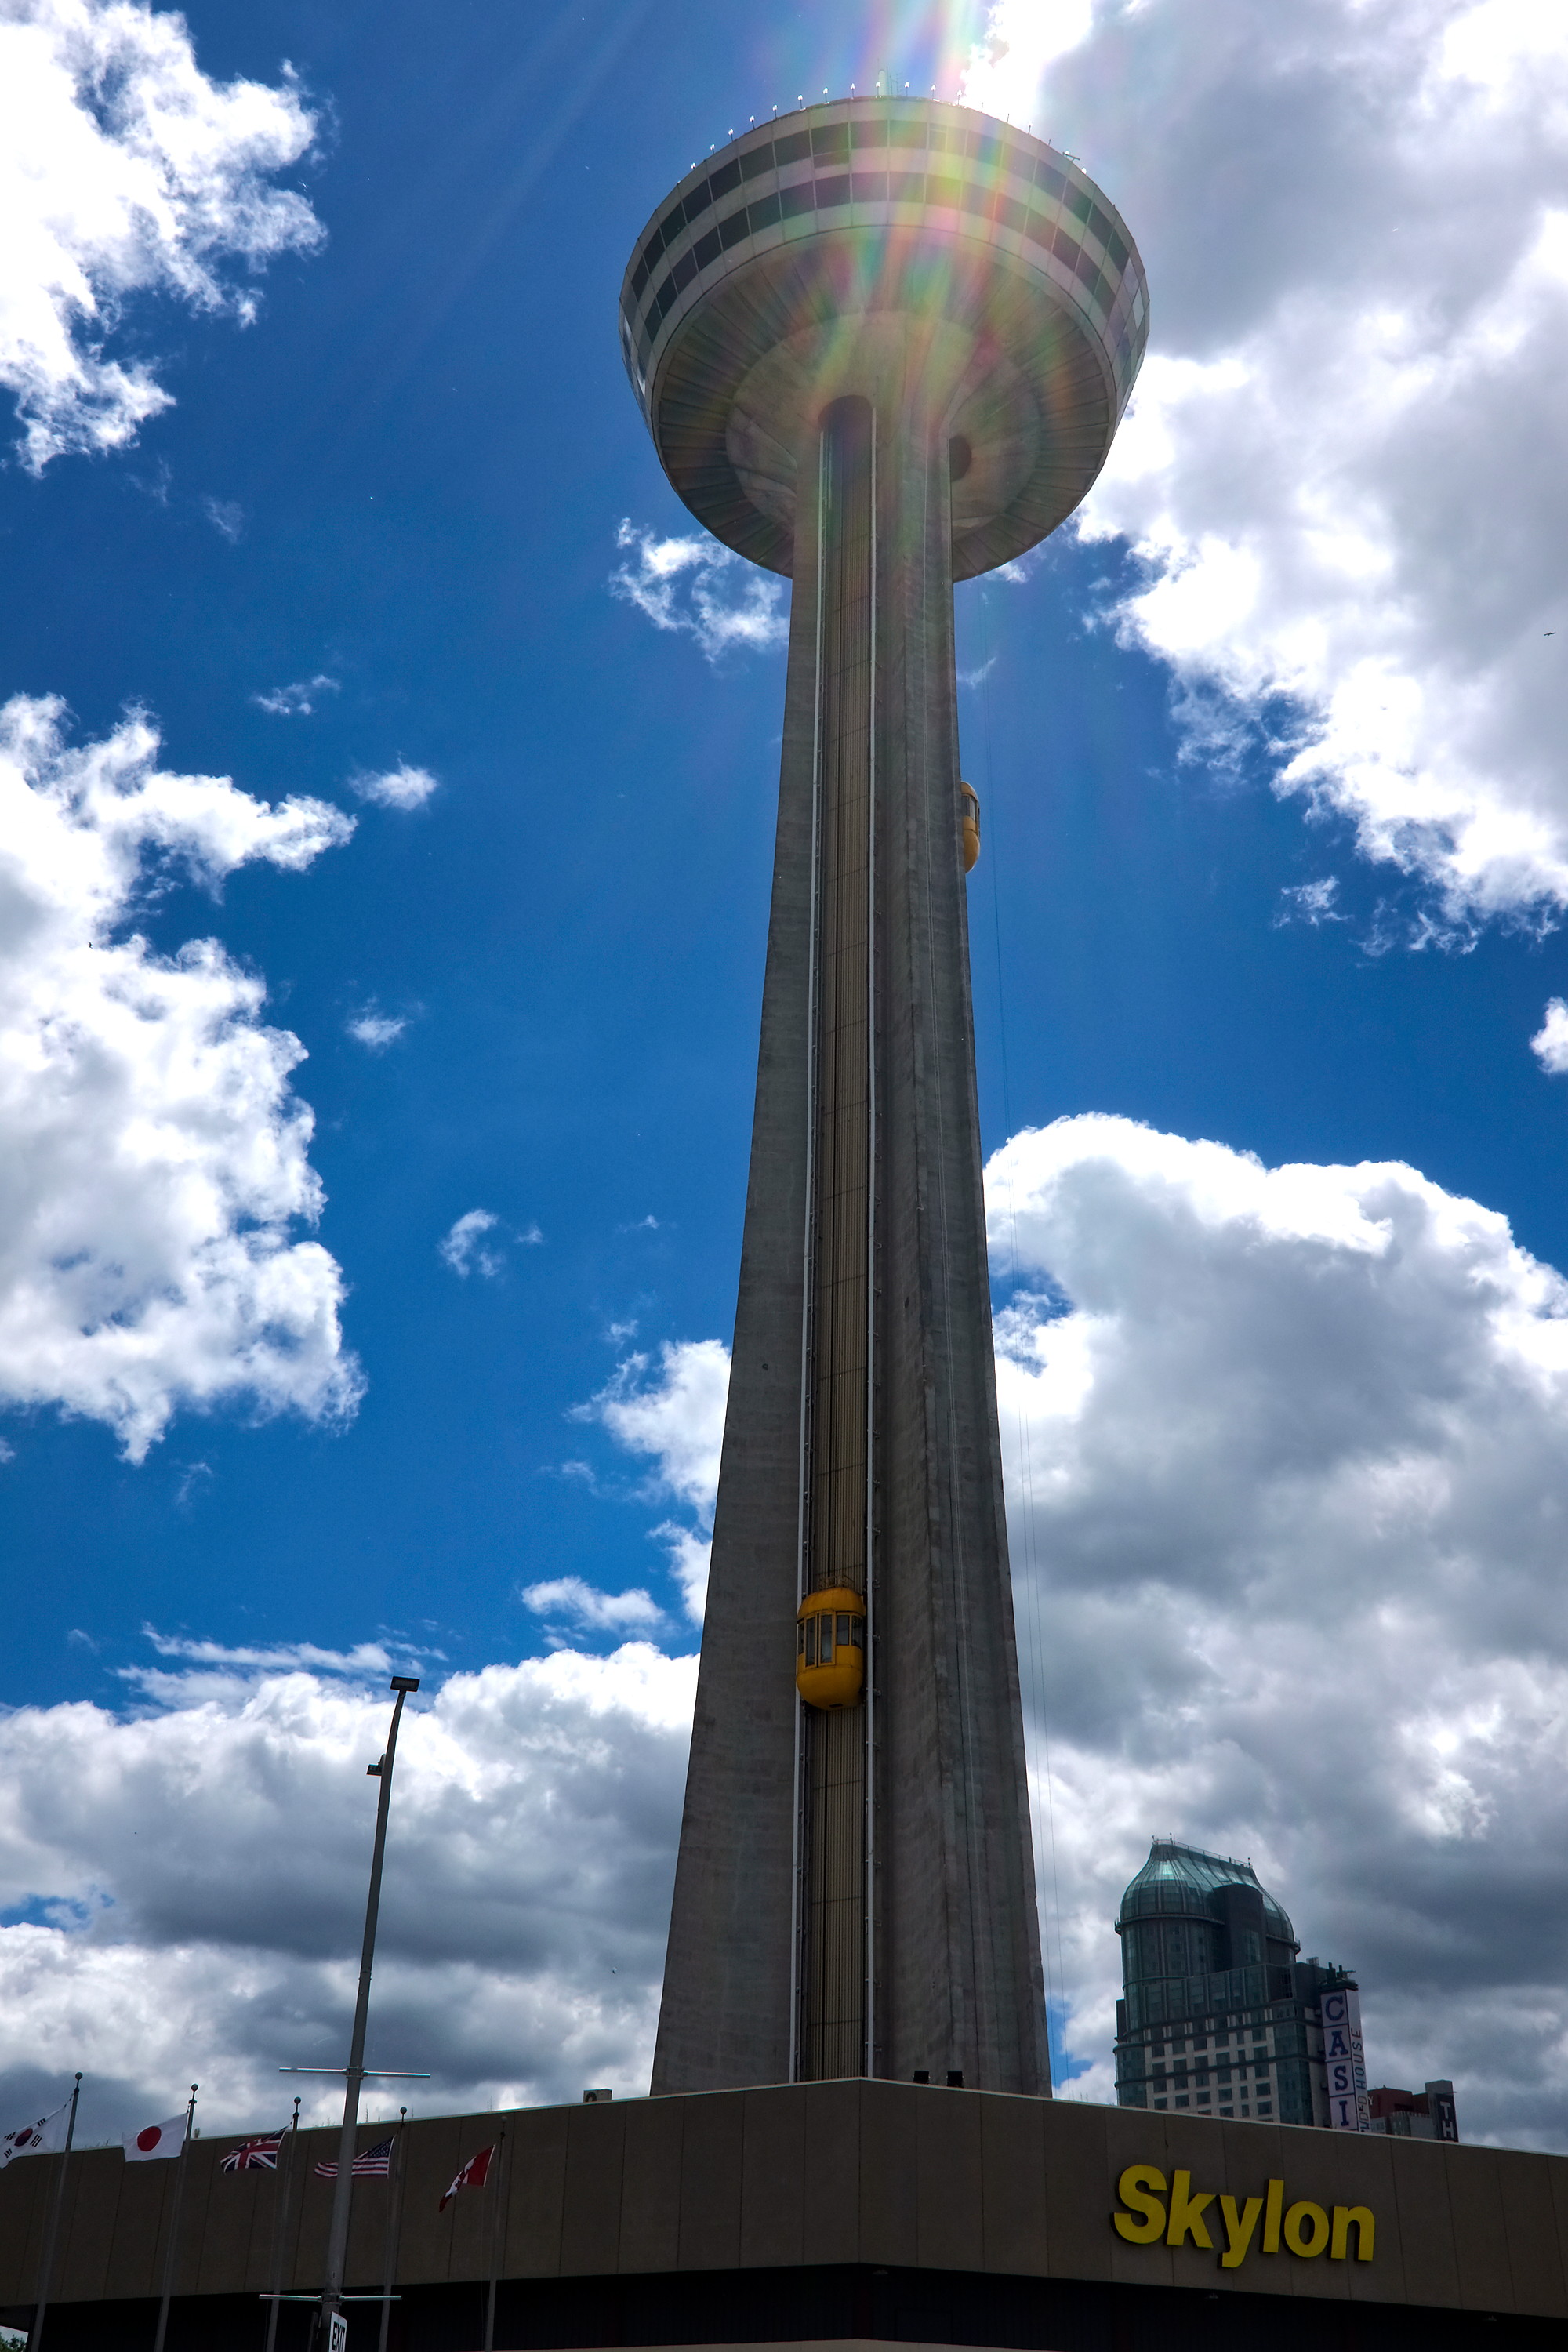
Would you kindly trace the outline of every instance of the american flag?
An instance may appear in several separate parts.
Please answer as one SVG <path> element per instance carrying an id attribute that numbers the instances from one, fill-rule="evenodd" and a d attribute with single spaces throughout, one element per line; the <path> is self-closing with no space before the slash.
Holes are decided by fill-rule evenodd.
<path id="1" fill-rule="evenodd" d="M 251 2139 L 232 2151 L 222 2159 L 220 2168 L 223 2172 L 235 2173 L 252 2168 L 276 2170 L 284 2134 L 280 2133 Z"/>
<path id="2" fill-rule="evenodd" d="M 362 2151 L 354 2158 L 351 2169 L 351 2178 L 389 2177 L 394 2139 L 390 2137 Z M 314 2168 L 316 2176 L 323 2179 L 335 2179 L 338 2174 L 338 2164 L 334 2162 L 317 2162 Z"/>

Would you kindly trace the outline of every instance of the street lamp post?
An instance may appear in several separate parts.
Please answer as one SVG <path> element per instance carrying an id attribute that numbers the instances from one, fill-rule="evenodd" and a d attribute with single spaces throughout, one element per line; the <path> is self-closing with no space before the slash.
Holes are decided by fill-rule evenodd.
<path id="1" fill-rule="evenodd" d="M 379 1762 L 367 1768 L 368 1775 L 381 1780 L 355 2011 L 346 2074 L 345 2097 L 321 2306 L 323 2335 L 331 2345 L 342 2302 L 359 2106 L 363 2079 L 369 2000 L 396 1741 L 405 1698 L 420 1688 L 417 1677 L 393 1676 L 390 1686 L 396 1695 L 385 1749 Z"/>

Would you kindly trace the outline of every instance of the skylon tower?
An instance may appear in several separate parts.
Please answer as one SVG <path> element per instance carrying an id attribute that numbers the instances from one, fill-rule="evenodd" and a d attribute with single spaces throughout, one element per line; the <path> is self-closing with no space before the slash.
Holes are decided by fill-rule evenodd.
<path id="1" fill-rule="evenodd" d="M 621 289 L 622 351 L 662 464 L 688 508 L 724 544 L 794 582 L 777 839 L 740 1294 L 709 1595 L 653 2085 L 658 2094 L 868 2074 L 1044 2095 L 1049 2080 L 992 1349 L 964 896 L 979 830 L 958 757 L 952 584 L 1022 555 L 1073 510 L 1099 472 L 1131 391 L 1148 332 L 1143 268 L 1120 216 L 1071 158 L 971 110 L 879 97 L 810 108 L 754 129 L 683 179 L 640 236 Z"/>

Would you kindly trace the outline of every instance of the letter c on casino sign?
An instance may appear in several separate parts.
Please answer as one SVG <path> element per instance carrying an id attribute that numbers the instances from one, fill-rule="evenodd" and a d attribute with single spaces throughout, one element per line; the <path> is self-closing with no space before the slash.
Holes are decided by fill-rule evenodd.
<path id="1" fill-rule="evenodd" d="M 1114 2212 L 1111 2218 L 1116 2231 L 1124 2241 L 1135 2244 L 1149 2244 L 1163 2238 L 1166 2227 L 1166 2212 L 1162 2198 L 1167 2185 L 1164 2172 L 1151 2164 L 1132 2164 L 1121 2172 L 1116 2189 L 1123 2206 L 1132 2210 Z"/>
<path id="2" fill-rule="evenodd" d="M 1285 2214 L 1283 2227 L 1284 2242 L 1290 2252 L 1302 2258 L 1310 2258 L 1322 2254 L 1328 2243 L 1330 2233 L 1329 2217 L 1322 2207 L 1311 2201 L 1300 2201 L 1291 2206 Z"/>

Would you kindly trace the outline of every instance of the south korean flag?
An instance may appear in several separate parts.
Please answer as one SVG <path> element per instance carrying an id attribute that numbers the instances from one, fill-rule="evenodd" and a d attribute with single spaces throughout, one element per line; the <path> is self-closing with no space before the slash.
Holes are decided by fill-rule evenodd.
<path id="1" fill-rule="evenodd" d="M 68 2097 L 61 2105 L 47 2116 L 19 2126 L 0 2137 L 0 2170 L 16 2158 L 26 2155 L 61 2152 L 65 2147 L 70 2102 Z"/>

